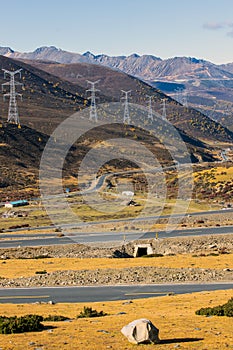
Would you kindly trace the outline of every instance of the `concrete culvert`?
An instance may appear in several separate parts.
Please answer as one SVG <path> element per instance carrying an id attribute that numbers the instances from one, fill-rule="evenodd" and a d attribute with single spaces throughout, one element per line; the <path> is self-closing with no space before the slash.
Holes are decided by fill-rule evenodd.
<path id="1" fill-rule="evenodd" d="M 153 250 L 151 244 L 142 244 L 138 245 L 135 245 L 134 248 L 134 257 L 143 257 L 141 256 L 149 255 L 153 254 Z"/>

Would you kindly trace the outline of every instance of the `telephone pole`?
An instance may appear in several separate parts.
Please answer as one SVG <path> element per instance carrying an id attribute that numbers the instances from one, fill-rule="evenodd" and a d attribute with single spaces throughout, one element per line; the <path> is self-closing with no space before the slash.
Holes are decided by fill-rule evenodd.
<path id="1" fill-rule="evenodd" d="M 2 84 L 2 91 L 4 90 L 4 86 L 9 86 L 10 90 L 9 92 L 3 95 L 4 101 L 6 97 L 10 97 L 9 98 L 8 119 L 7 120 L 8 123 L 12 123 L 20 126 L 19 116 L 18 112 L 17 103 L 17 96 L 20 96 L 22 101 L 22 94 L 17 93 L 16 90 L 16 86 L 23 86 L 23 84 L 16 81 L 15 80 L 15 75 L 18 73 L 21 79 L 21 73 L 22 69 L 21 69 L 14 71 L 10 71 L 3 69 L 2 69 L 4 73 L 4 78 L 5 80 L 8 74 L 10 77 L 10 81 Z"/>
<path id="2" fill-rule="evenodd" d="M 98 120 L 98 118 L 96 104 L 96 98 L 95 93 L 101 90 L 96 89 L 95 86 L 99 81 L 100 80 L 98 80 L 94 82 L 87 80 L 87 83 L 91 84 L 91 88 L 85 91 L 87 92 L 91 92 L 91 96 L 88 98 L 91 99 L 90 114 L 89 120 L 90 119 L 92 121 L 94 120 L 96 123 Z"/>

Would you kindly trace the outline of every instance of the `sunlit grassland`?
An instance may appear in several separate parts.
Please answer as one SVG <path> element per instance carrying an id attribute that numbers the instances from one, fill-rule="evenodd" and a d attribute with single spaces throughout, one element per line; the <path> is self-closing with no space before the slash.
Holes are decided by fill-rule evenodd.
<path id="1" fill-rule="evenodd" d="M 35 275 L 35 271 L 47 271 L 48 273 L 60 270 L 89 270 L 115 268 L 120 269 L 124 268 L 145 266 L 175 268 L 205 268 L 216 269 L 233 268 L 233 253 L 229 254 L 221 254 L 217 256 L 194 256 L 191 254 L 178 254 L 174 256 L 169 256 L 145 258 L 123 258 L 119 259 L 103 258 L 93 258 L 89 259 L 75 258 L 52 258 L 30 259 L 9 259 L 0 261 L 1 270 L 0 273 L 0 277 L 9 278 L 27 277 Z"/>
<path id="2" fill-rule="evenodd" d="M 38 305 L 32 304 L 19 305 L 7 304 L 0 304 L 0 315 L 11 316 L 15 315 L 38 314 L 43 316 L 54 315 L 62 315 L 73 318 L 72 322 L 46 322 L 45 325 L 56 327 L 49 333 L 47 329 L 41 332 L 24 333 L 20 334 L 0 335 L 0 343 L 4 350 L 24 350 L 28 348 L 30 342 L 35 342 L 34 347 L 42 347 L 49 350 L 66 349 L 105 350 L 108 345 L 114 350 L 123 349 L 127 350 L 134 349 L 135 345 L 130 344 L 120 331 L 123 326 L 135 319 L 142 318 L 149 318 L 160 331 L 159 336 L 163 343 L 155 345 L 140 345 L 140 349 L 146 349 L 171 350 L 178 344 L 185 350 L 203 349 L 219 350 L 233 348 L 232 320 L 228 317 L 207 317 L 195 315 L 195 311 L 202 307 L 219 305 L 224 303 L 232 297 L 233 290 L 226 291 L 206 292 L 181 295 L 168 296 L 134 300 L 131 304 L 123 305 L 122 301 L 90 303 L 58 304 L 54 305 L 42 304 Z M 75 319 L 85 305 L 90 306 L 98 311 L 102 310 L 110 315 L 96 319 Z"/>

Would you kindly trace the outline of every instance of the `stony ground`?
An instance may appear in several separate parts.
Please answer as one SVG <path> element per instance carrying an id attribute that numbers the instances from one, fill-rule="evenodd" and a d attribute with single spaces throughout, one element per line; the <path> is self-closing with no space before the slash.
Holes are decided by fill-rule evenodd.
<path id="1" fill-rule="evenodd" d="M 202 283 L 207 282 L 233 281 L 233 269 L 216 270 L 210 269 L 186 268 L 181 269 L 175 268 L 137 267 L 132 268 L 118 269 L 115 268 L 109 269 L 98 269 L 93 271 L 89 270 L 73 271 L 58 271 L 50 273 L 38 274 L 34 276 L 25 278 L 8 279 L 2 278 L 0 280 L 0 287 L 25 287 L 48 286 L 60 286 L 95 285 L 99 284 L 103 285 L 124 284 L 134 284 L 171 283 L 194 282 Z"/>
<path id="2" fill-rule="evenodd" d="M 20 259 L 35 258 L 52 257 L 56 258 L 63 257 L 77 257 L 81 258 L 108 257 L 121 257 L 123 252 L 132 257 L 135 243 L 131 242 L 122 247 L 122 245 L 111 248 L 112 247 L 102 245 L 98 247 L 94 246 L 87 246 L 79 244 L 61 245 L 37 247 L 0 248 L 0 260 L 11 259 Z M 211 253 L 223 250 L 233 251 L 233 235 L 230 234 L 222 235 L 209 235 L 203 236 L 156 239 L 141 241 L 139 243 L 151 243 L 154 253 L 164 254 L 195 253 L 199 254 L 202 253 Z"/>
<path id="3" fill-rule="evenodd" d="M 87 246 L 76 244 L 71 245 L 28 248 L 0 249 L 0 259 L 4 260 L 8 259 L 19 258 L 23 259 L 32 258 L 59 257 L 77 257 L 82 258 L 105 257 L 109 257 L 109 265 L 112 268 L 91 270 L 83 270 L 75 271 L 71 270 L 50 272 L 42 271 L 33 276 L 10 279 L 4 278 L 0 278 L 0 287 L 24 287 L 47 286 L 91 285 L 101 284 L 106 285 L 120 284 L 169 283 L 196 282 L 202 283 L 207 282 L 233 281 L 233 266 L 229 268 L 225 269 L 185 268 L 173 268 L 146 266 L 122 268 L 117 268 L 117 259 L 112 259 L 123 256 L 132 256 L 134 244 L 129 242 L 125 247 L 101 248 Z M 146 242 L 150 242 L 153 248 L 154 252 L 165 255 L 183 253 L 194 253 L 198 255 L 209 254 L 223 254 L 233 251 L 233 235 L 189 237 L 151 240 Z"/>

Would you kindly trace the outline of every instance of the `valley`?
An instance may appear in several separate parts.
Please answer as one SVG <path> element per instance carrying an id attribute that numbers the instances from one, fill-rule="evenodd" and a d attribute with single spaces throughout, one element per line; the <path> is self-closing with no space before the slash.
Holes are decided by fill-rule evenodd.
<path id="1" fill-rule="evenodd" d="M 52 47 L 43 46 L 32 52 L 21 53 L 6 47 L 0 47 L 0 82 L 5 99 L 0 99 L 0 314 L 22 316 L 31 313 L 50 317 L 40 332 L 17 334 L 0 334 L 0 345 L 6 350 L 32 349 L 36 350 L 69 349 L 130 349 L 119 331 L 122 326 L 136 317 L 148 317 L 161 327 L 161 342 L 155 347 L 162 350 L 177 347 L 184 349 L 226 349 L 232 347 L 232 335 L 227 316 L 202 318 L 194 312 L 199 308 L 226 302 L 232 295 L 233 269 L 232 265 L 233 243 L 233 133 L 231 118 L 233 73 L 231 64 L 216 65 L 206 60 L 187 57 L 164 59 L 151 55 L 112 56 L 74 53 Z M 87 305 L 103 309 L 108 314 L 93 321 L 90 317 L 78 319 L 76 311 Z M 3 71 L 21 71 L 17 79 L 23 85 L 7 81 Z M 20 122 L 9 122 L 12 105 L 18 108 Z M 152 344 L 143 344 L 141 348 L 152 349 Z M 56 322 L 56 316 L 65 315 Z"/>

